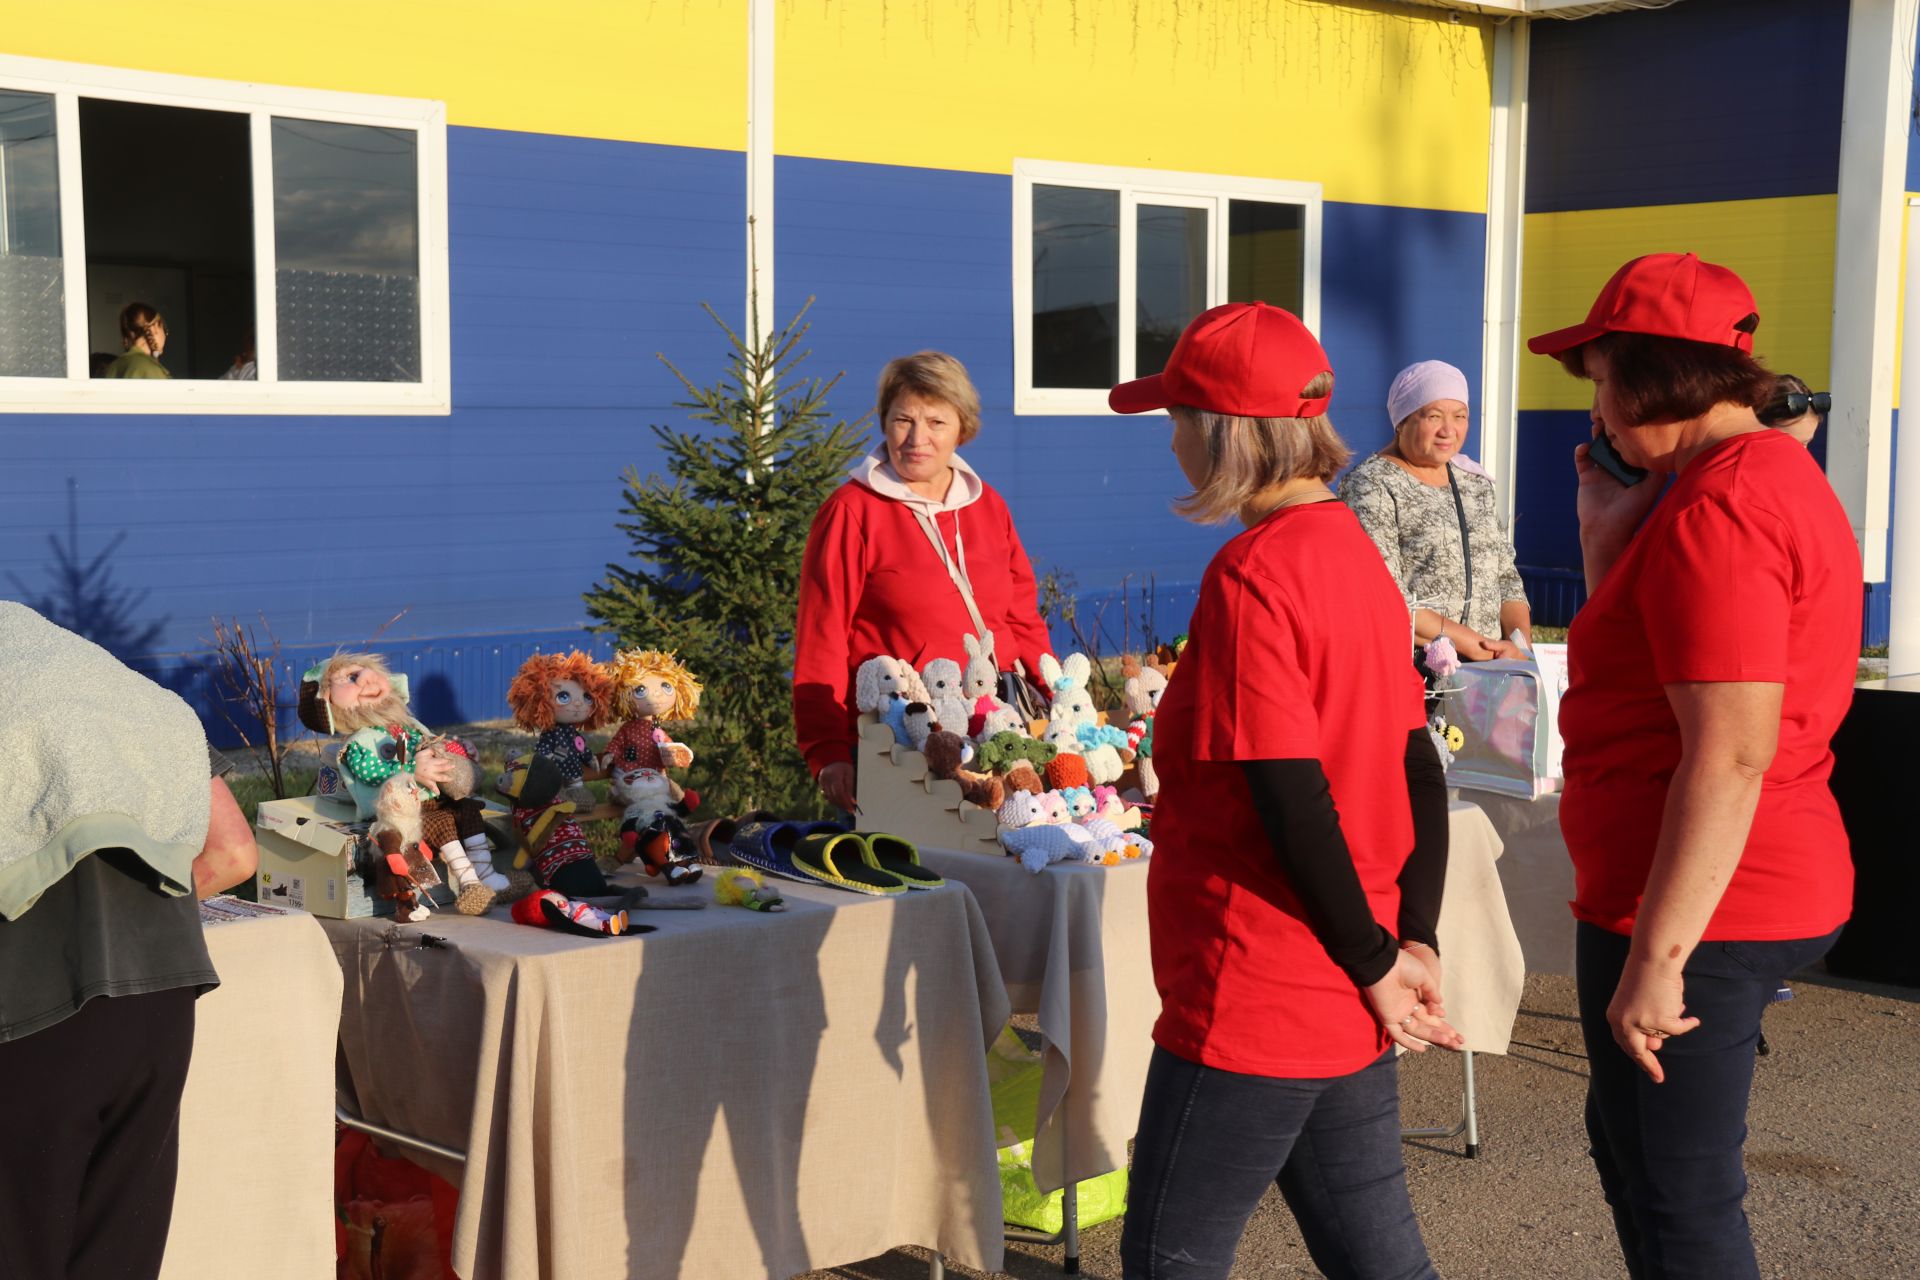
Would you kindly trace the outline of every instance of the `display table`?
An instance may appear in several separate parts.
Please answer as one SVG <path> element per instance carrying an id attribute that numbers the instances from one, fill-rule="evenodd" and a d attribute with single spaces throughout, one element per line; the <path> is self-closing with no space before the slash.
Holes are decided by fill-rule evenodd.
<path id="1" fill-rule="evenodd" d="M 636 912 L 656 933 L 612 939 L 581 938 L 511 923 L 500 910 L 479 919 L 444 913 L 415 926 L 374 919 L 323 921 L 347 981 L 340 1035 L 344 1063 L 363 1118 L 467 1153 L 467 1164 L 414 1156 L 463 1186 L 451 1260 L 467 1280 L 783 1276 L 870 1257 L 902 1244 L 922 1245 L 989 1272 L 1002 1263 L 999 1189 L 984 1051 L 1008 1013 L 980 908 L 961 886 L 883 899 L 780 881 L 790 909 L 774 915 L 712 905 L 702 912 Z M 712 898 L 706 881 L 655 896 Z"/>
<path id="2" fill-rule="evenodd" d="M 1033 1175 L 1041 1190 L 1055 1189 L 1126 1166 L 1128 1142 L 1135 1131 L 1159 1006 L 1149 956 L 1146 885 L 1150 862 L 1110 867 L 1059 863 L 1034 876 L 1009 857 L 922 849 L 923 862 L 972 889 L 986 918 L 1002 980 L 1015 1012 L 1037 1014 L 1046 1057 L 1033 1156 Z M 1484 815 L 1473 805 L 1455 801 L 1451 808 L 1451 859 L 1440 929 L 1449 1016 L 1476 1052 L 1505 1053 L 1525 973 L 1495 866 L 1502 844 Z"/>
<path id="3" fill-rule="evenodd" d="M 237 1280 L 270 1274 L 290 1280 L 321 1280 L 335 1275 L 335 1240 L 332 1214 L 336 1040 L 342 977 L 326 938 L 313 916 L 291 913 L 207 924 L 205 941 L 222 985 L 198 1000 L 193 1056 L 181 1104 L 179 1171 L 170 1230 L 161 1276 L 170 1280 Z"/>
<path id="4" fill-rule="evenodd" d="M 1484 811 L 1505 849 L 1500 866 L 1501 879 L 1514 930 L 1520 941 L 1528 972 L 1572 976 L 1575 924 L 1568 904 L 1574 896 L 1573 867 L 1560 831 L 1558 815 L 1561 798 L 1557 793 L 1530 800 L 1464 788 L 1458 794 Z"/>

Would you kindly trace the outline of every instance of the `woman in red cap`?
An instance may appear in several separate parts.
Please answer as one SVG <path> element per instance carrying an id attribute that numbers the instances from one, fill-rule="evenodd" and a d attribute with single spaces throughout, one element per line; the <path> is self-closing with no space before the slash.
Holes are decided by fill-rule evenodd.
<path id="1" fill-rule="evenodd" d="M 1594 383 L 1591 442 L 1576 449 L 1578 515 L 1589 599 L 1570 629 L 1570 687 L 1560 709 L 1566 783 L 1559 819 L 1576 870 L 1577 984 L 1591 1073 L 1586 1117 L 1594 1156 L 1633 1277 L 1758 1277 L 1743 1208 L 1745 1115 L 1762 1012 L 1785 978 L 1825 953 L 1850 912 L 1852 873 L 1847 836 L 1829 787 L 1830 741 L 1850 703 L 1860 639 L 1862 568 L 1847 516 L 1808 451 L 1757 419 L 1776 381 L 1750 354 L 1758 318 L 1751 292 L 1733 272 L 1690 255 L 1656 254 L 1626 263 L 1603 290 L 1584 324 L 1532 339 L 1528 346 Z"/>
<path id="2" fill-rule="evenodd" d="M 1174 455 L 1194 490 L 1175 507 L 1194 521 L 1245 524 L 1207 566 L 1183 656 L 1157 710 L 1155 756 L 1161 780 L 1148 885 L 1152 961 L 1162 1004 L 1135 1147 L 1121 1254 L 1127 1277 L 1227 1277 L 1249 1215 L 1277 1181 L 1322 1272 L 1338 1279 L 1433 1277 L 1404 1181 L 1394 1047 L 1461 1046 L 1443 1015 L 1435 929 L 1447 857 L 1446 783 L 1425 726 L 1422 683 L 1405 659 L 1411 641 L 1409 612 L 1376 547 L 1327 484 L 1351 456 L 1325 416 L 1333 379 L 1325 351 L 1295 316 L 1259 302 L 1218 307 L 1199 316 L 1181 336 L 1163 373 L 1114 388 L 1109 401 L 1118 412 L 1171 411 Z"/>

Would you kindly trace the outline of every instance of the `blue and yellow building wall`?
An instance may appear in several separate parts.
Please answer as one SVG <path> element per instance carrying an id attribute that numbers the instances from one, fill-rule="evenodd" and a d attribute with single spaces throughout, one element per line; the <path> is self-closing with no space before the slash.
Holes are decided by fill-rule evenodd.
<path id="1" fill-rule="evenodd" d="M 209 617 L 266 617 L 296 670 L 308 657 L 379 634 L 435 721 L 501 715 L 510 673 L 533 648 L 585 642 L 582 596 L 627 549 L 615 525 L 624 467 L 659 468 L 648 424 L 688 422 L 661 351 L 699 382 L 719 376 L 725 349 L 700 303 L 738 320 L 745 291 L 747 0 L 575 0 L 535 9 L 494 0 L 455 7 L 345 0 L 322 9 L 208 0 L 166 10 L 116 2 L 22 9 L 7 26 L 4 52 L 91 65 L 445 101 L 448 114 L 452 409 L 447 417 L 0 415 L 13 466 L 0 470 L 0 569 L 31 589 L 48 587 L 71 501 L 82 556 L 115 546 L 105 569 L 138 598 L 132 621 L 151 635 L 132 656 L 180 678 L 210 632 Z M 1185 525 L 1167 507 L 1180 490 L 1163 421 L 1013 413 L 1013 163 L 1027 158 L 1322 183 L 1321 328 L 1338 376 L 1332 416 L 1358 451 L 1386 442 L 1385 385 L 1403 363 L 1442 357 L 1478 379 L 1484 299 L 1491 21 L 1388 3 L 1120 0 L 1038 5 L 951 4 L 941 0 L 794 0 L 776 5 L 774 290 L 782 318 L 812 295 L 812 372 L 848 375 L 830 408 L 850 420 L 868 410 L 873 377 L 890 356 L 936 346 L 963 358 L 983 392 L 985 428 L 967 456 L 1008 499 L 1037 568 L 1077 582 L 1084 628 L 1122 583 L 1155 582 L 1161 633 L 1180 631 L 1203 566 L 1230 531 Z M 375 513 L 417 513 L 447 547 L 444 562 L 422 567 L 396 532 L 391 550 L 342 549 L 342 531 Z M 380 459 L 351 496 L 322 476 L 327 458 Z"/>
<path id="2" fill-rule="evenodd" d="M 1770 367 L 1827 388 L 1831 354 L 1838 172 L 1849 6 L 1824 0 L 1689 0 L 1668 9 L 1532 25 L 1522 298 L 1523 326 L 1531 334 L 1581 319 L 1600 288 L 1623 261 L 1650 251 L 1692 251 L 1737 270 L 1753 289 L 1761 317 L 1754 348 Z M 1521 357 L 1513 538 L 1539 621 L 1564 624 L 1582 599 L 1571 451 L 1588 436 L 1591 388 L 1543 357 Z M 1886 585 L 1871 584 L 1866 614 L 1868 643 L 1886 642 Z M 1813 447 L 1824 463 L 1824 432 Z"/>

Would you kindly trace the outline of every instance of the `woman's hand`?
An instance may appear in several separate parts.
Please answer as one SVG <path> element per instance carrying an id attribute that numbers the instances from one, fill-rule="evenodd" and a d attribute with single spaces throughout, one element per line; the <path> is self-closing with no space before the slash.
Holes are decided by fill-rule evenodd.
<path id="1" fill-rule="evenodd" d="M 818 787 L 829 803 L 844 812 L 857 812 L 855 791 L 856 777 L 854 766 L 847 762 L 834 762 L 822 768 L 817 778 Z"/>
<path id="2" fill-rule="evenodd" d="M 1504 642 L 1492 641 L 1461 624 L 1444 632 L 1451 640 L 1461 661 L 1487 661 L 1498 656 L 1495 646 L 1500 646 Z"/>
<path id="3" fill-rule="evenodd" d="M 1664 1083 L 1664 1073 L 1656 1055 L 1666 1039 L 1687 1033 L 1701 1024 L 1699 1018 L 1684 1016 L 1684 978 L 1680 969 L 1630 957 L 1605 1015 L 1617 1045 L 1656 1083 Z"/>
<path id="4" fill-rule="evenodd" d="M 1426 943 L 1410 942 L 1402 944 L 1402 954 L 1411 957 L 1422 964 L 1428 972 L 1430 985 L 1423 989 L 1421 999 L 1432 1016 L 1442 1019 L 1446 1017 L 1442 994 L 1442 970 L 1440 956 Z"/>
<path id="5" fill-rule="evenodd" d="M 1437 975 L 1421 960 L 1405 949 L 1397 954 L 1394 968 L 1382 979 L 1364 990 L 1364 995 L 1375 1016 L 1394 1043 L 1413 1052 L 1425 1052 L 1430 1044 L 1456 1050 L 1464 1047 L 1464 1037 L 1446 1023 L 1441 1013 L 1434 1008 L 1439 998 Z"/>
<path id="6" fill-rule="evenodd" d="M 1630 486 L 1624 485 L 1605 472 L 1590 457 L 1590 442 L 1575 447 L 1575 462 L 1578 481 L 1576 509 L 1583 550 L 1598 550 L 1608 555 L 1609 564 L 1630 541 L 1662 491 L 1661 477 L 1650 475 L 1640 483 Z M 1596 424 L 1591 430 L 1596 437 L 1601 430 Z"/>

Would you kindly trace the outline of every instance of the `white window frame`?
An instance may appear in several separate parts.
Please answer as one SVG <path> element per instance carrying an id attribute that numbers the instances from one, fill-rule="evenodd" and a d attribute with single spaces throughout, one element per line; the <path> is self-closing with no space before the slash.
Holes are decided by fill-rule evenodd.
<path id="1" fill-rule="evenodd" d="M 451 410 L 447 206 L 446 113 L 443 102 L 244 83 L 0 55 L 0 89 L 52 95 L 55 104 L 66 322 L 67 369 L 65 378 L 0 377 L 0 414 L 29 412 L 245 414 L 449 414 Z M 91 379 L 89 373 L 88 305 L 79 112 L 81 98 L 110 99 L 248 115 L 250 124 L 257 381 Z M 271 124 L 274 117 L 404 129 L 416 132 L 419 170 L 418 231 L 421 377 L 419 383 L 279 382 Z"/>
<path id="2" fill-rule="evenodd" d="M 1302 319 L 1310 329 L 1319 332 L 1323 186 L 1319 183 L 1022 159 L 1013 164 L 1013 243 L 1014 413 L 1113 417 L 1105 389 L 1035 387 L 1032 382 L 1033 296 L 1033 189 L 1035 185 L 1079 187 L 1116 192 L 1120 195 L 1118 308 L 1120 328 L 1119 381 L 1135 377 L 1136 351 L 1132 336 L 1137 297 L 1137 208 L 1143 204 L 1211 209 L 1207 306 L 1226 302 L 1229 200 L 1240 199 L 1302 206 L 1304 247 Z"/>

